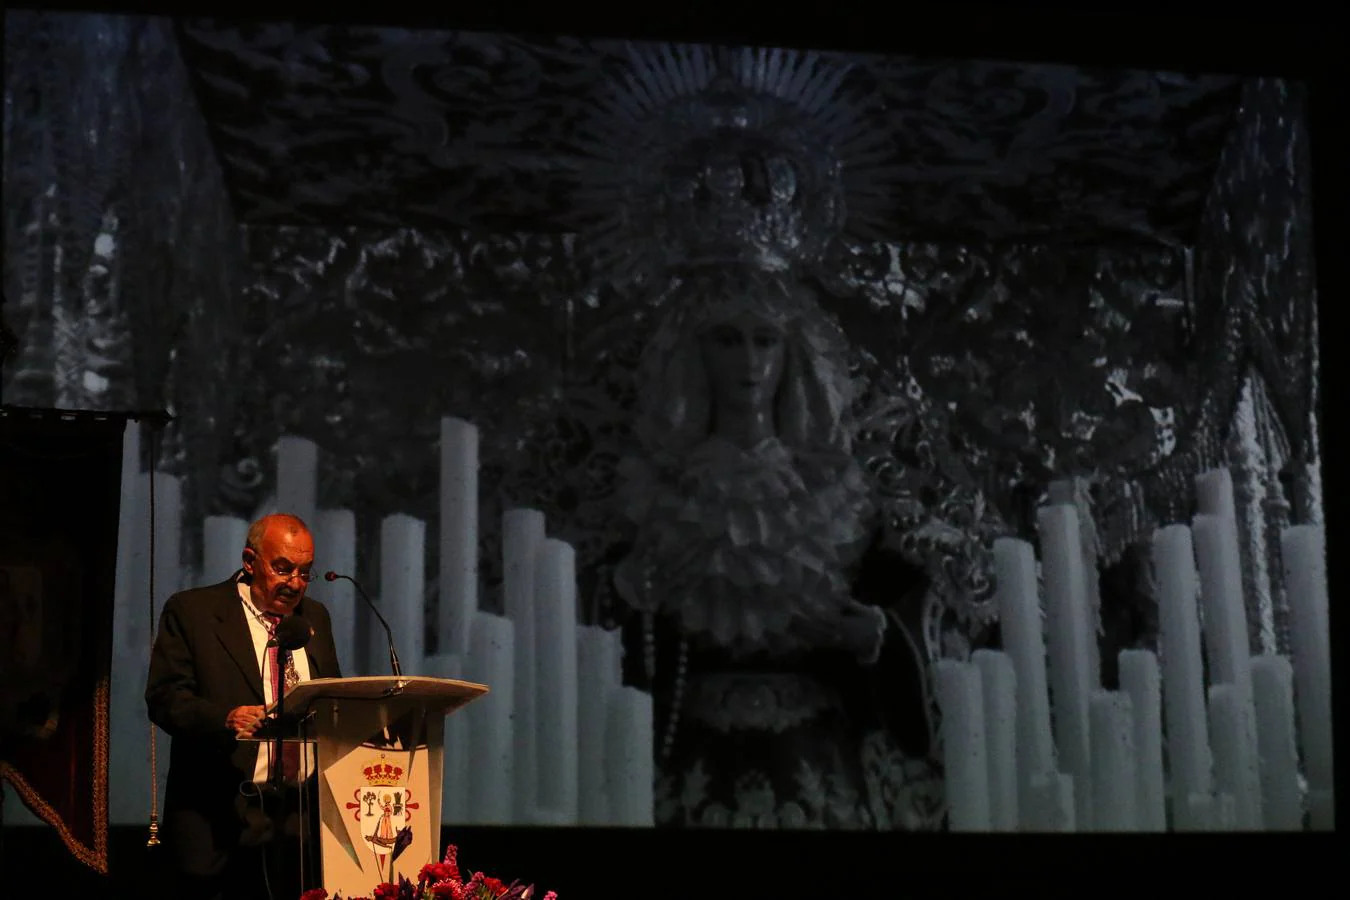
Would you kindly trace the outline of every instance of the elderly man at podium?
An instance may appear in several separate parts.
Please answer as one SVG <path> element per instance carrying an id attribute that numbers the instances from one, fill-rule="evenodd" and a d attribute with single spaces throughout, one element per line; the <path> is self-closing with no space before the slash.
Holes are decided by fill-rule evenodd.
<path id="1" fill-rule="evenodd" d="M 163 820 L 164 837 L 176 878 L 176 897 L 290 900 L 300 894 L 299 810 L 317 810 L 312 774 L 301 764 L 299 743 L 286 743 L 278 759 L 272 742 L 251 740 L 275 698 L 302 680 L 340 676 L 330 617 L 324 605 L 305 594 L 313 574 L 314 543 L 308 527 L 296 516 L 280 514 L 263 517 L 250 527 L 242 554 L 242 569 L 223 583 L 173 594 L 163 608 L 151 657 L 146 694 L 149 718 L 172 738 Z M 299 631 L 301 640 L 285 640 L 281 635 Z M 292 653 L 283 648 L 304 644 Z"/>

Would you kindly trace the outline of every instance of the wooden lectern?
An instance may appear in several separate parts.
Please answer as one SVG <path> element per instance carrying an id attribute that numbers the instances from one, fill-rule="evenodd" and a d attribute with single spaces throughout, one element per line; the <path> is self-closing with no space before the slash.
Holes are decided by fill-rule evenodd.
<path id="1" fill-rule="evenodd" d="M 281 699 L 282 719 L 274 718 L 252 736 L 254 740 L 298 741 L 315 745 L 317 753 L 311 755 L 318 792 L 317 837 L 310 816 L 301 815 L 301 842 L 311 850 L 317 840 L 319 872 L 303 872 L 304 888 L 321 887 L 345 897 L 371 896 L 379 882 L 397 883 L 400 874 L 415 882 L 422 865 L 440 859 L 444 717 L 489 691 L 483 684 L 420 676 L 379 676 L 318 679 L 298 683 Z"/>

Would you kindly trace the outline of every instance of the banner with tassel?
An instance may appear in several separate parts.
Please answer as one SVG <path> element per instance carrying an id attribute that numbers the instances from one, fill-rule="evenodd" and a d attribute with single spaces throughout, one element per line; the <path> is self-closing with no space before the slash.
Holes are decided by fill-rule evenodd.
<path id="1" fill-rule="evenodd" d="M 0 407 L 0 724 L 0 774 L 34 814 L 52 826 L 76 859 L 105 875 L 108 870 L 107 830 L 109 690 L 122 448 L 127 415 L 22 409 Z"/>

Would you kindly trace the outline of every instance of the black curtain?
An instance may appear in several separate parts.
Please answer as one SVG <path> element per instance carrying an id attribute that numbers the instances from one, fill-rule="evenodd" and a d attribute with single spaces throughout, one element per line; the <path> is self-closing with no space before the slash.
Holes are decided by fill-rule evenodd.
<path id="1" fill-rule="evenodd" d="M 124 417 L 101 414 L 4 409 L 0 411 L 0 772 L 30 809 L 53 827 L 74 857 L 101 873 L 107 873 L 108 749 L 109 689 Z"/>

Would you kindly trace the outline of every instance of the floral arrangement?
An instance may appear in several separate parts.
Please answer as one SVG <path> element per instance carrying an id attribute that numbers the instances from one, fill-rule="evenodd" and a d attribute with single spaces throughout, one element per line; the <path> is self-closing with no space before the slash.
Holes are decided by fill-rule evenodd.
<path id="1" fill-rule="evenodd" d="M 401 876 L 398 884 L 382 883 L 375 888 L 373 897 L 349 898 L 345 900 L 533 900 L 535 893 L 534 885 L 507 884 L 480 871 L 472 873 L 467 881 L 463 879 L 457 860 L 458 848 L 452 844 L 447 847 L 443 861 L 430 863 L 422 867 L 416 884 Z M 320 887 L 304 892 L 299 900 L 329 900 L 328 892 Z M 556 892 L 548 891 L 540 900 L 557 900 Z M 334 895 L 330 900 L 344 900 L 340 895 Z"/>

